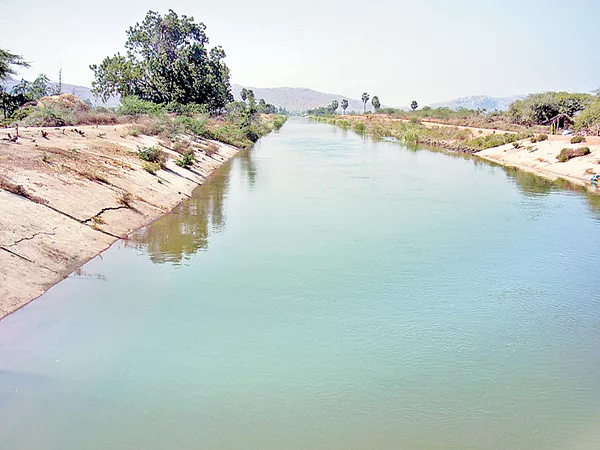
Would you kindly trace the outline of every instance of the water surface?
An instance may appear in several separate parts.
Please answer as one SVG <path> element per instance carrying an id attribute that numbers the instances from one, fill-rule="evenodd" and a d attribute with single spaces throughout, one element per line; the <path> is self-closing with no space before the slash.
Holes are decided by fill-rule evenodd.
<path id="1" fill-rule="evenodd" d="M 565 190 L 537 177 L 466 158 L 369 140 L 327 125 L 292 118 L 279 133 L 272 134 L 222 168 L 215 177 L 171 213 L 114 246 L 32 304 L 0 322 L 0 448 L 5 449 L 297 449 L 320 448 L 371 449 L 461 449 L 465 448 L 592 449 L 600 448 L 600 284 L 597 276 L 600 259 L 600 209 L 596 198 Z"/>

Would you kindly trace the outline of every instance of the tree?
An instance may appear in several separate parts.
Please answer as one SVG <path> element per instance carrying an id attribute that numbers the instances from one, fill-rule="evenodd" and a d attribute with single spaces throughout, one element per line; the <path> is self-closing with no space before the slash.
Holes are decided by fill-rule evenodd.
<path id="1" fill-rule="evenodd" d="M 240 96 L 244 102 L 246 101 L 248 92 L 246 88 L 242 88 L 241 93 L 240 91 Z"/>
<path id="2" fill-rule="evenodd" d="M 249 101 L 249 103 L 251 107 L 255 107 L 256 106 L 255 95 L 253 91 L 254 90 L 248 89 L 246 94 Z"/>
<path id="3" fill-rule="evenodd" d="M 54 90 L 52 89 L 51 82 L 48 77 L 44 74 L 40 74 L 29 86 L 29 95 L 32 100 L 38 100 L 43 97 L 54 93 Z"/>
<path id="4" fill-rule="evenodd" d="M 590 94 L 562 92 L 547 92 L 543 93 L 531 94 L 525 98 L 514 101 L 509 106 L 509 114 L 515 123 L 530 124 L 538 124 L 546 122 L 559 114 L 566 114 L 571 117 L 587 108 L 593 101 L 595 97 Z"/>
<path id="5" fill-rule="evenodd" d="M 364 113 L 366 113 L 366 105 L 370 97 L 369 96 L 367 92 L 363 93 L 362 97 L 361 97 L 364 104 Z"/>
<path id="6" fill-rule="evenodd" d="M 21 56 L 14 54 L 7 50 L 0 49 L 0 81 L 4 81 L 10 75 L 15 75 L 16 71 L 14 66 L 25 67 L 25 68 L 30 66 Z"/>
<path id="7" fill-rule="evenodd" d="M 266 104 L 265 100 L 261 98 L 260 100 L 259 98 L 259 107 L 264 107 Z"/>
<path id="8" fill-rule="evenodd" d="M 371 102 L 376 112 L 377 111 L 378 111 L 381 106 L 380 102 L 377 96 L 373 96 Z"/>
<path id="9" fill-rule="evenodd" d="M 345 112 L 348 106 L 349 105 L 348 100 L 344 99 L 341 102 L 341 106 L 343 110 L 343 111 L 345 115 Z"/>
<path id="10" fill-rule="evenodd" d="M 339 105 L 338 101 L 334 99 L 328 108 L 331 113 L 334 114 L 337 109 Z"/>
<path id="11" fill-rule="evenodd" d="M 149 11 L 142 23 L 137 23 L 127 31 L 126 55 L 119 54 L 105 58 L 101 64 L 89 66 L 94 72 L 93 92 L 106 100 L 112 95 L 133 96 L 157 103 L 177 102 L 183 104 L 194 103 L 205 104 L 212 110 L 219 109 L 232 100 L 229 69 L 224 63 L 225 53 L 221 47 L 207 48 L 209 40 L 205 32 L 206 26 L 202 23 L 196 23 L 192 17 L 179 16 L 172 10 L 163 16 L 153 11 Z"/>
<path id="12" fill-rule="evenodd" d="M 418 108 L 418 104 L 417 102 L 413 100 L 414 101 L 412 101 L 410 106 L 413 111 L 414 111 Z"/>

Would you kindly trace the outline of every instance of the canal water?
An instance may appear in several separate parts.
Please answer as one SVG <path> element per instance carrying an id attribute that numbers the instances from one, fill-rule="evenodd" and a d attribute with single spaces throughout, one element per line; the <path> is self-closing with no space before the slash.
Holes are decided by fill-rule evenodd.
<path id="1" fill-rule="evenodd" d="M 3 450 L 128 449 L 600 449 L 600 203 L 597 198 L 556 185 L 535 176 L 463 157 L 373 140 L 327 125 L 293 117 L 285 126 L 227 164 L 190 199 L 154 223 L 118 243 L 31 304 L 0 322 L 0 446 Z"/>

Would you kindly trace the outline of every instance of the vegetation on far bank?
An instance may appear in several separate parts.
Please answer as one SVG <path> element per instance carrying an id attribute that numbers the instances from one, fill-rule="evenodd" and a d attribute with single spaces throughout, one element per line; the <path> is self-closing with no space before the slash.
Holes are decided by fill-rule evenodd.
<path id="1" fill-rule="evenodd" d="M 375 114 L 398 119 L 441 123 L 439 124 L 484 128 L 517 132 L 529 132 L 555 134 L 566 129 L 585 135 L 600 135 L 600 90 L 592 93 L 549 92 L 532 94 L 511 103 L 507 111 L 459 108 L 453 109 L 446 107 L 432 108 L 428 106 L 419 109 L 417 101 L 412 101 L 409 110 L 381 107 L 379 100 L 375 95 L 372 100 Z M 337 99 L 329 105 L 307 111 L 308 115 L 318 117 L 339 117 Z M 343 100 L 341 115 L 346 115 L 347 101 Z M 362 98 L 365 105 L 369 98 L 368 94 L 364 93 Z"/>
<path id="2" fill-rule="evenodd" d="M 373 115 L 370 120 L 363 120 L 359 117 L 323 116 L 312 116 L 315 120 L 335 125 L 347 129 L 351 129 L 360 135 L 370 135 L 378 139 L 391 138 L 411 144 L 420 144 L 443 147 L 449 149 L 473 153 L 486 149 L 515 142 L 527 138 L 536 138 L 532 132 L 526 131 L 517 133 L 509 132 L 501 132 L 489 134 L 475 133 L 468 129 L 451 126 L 439 126 L 424 124 L 415 119 L 407 121 L 399 120 L 386 120 Z"/>

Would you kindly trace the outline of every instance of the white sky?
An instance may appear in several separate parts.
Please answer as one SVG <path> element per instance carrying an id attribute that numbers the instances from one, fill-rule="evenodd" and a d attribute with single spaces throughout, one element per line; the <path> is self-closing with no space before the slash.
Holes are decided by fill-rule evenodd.
<path id="1" fill-rule="evenodd" d="M 90 86 L 93 76 L 88 66 L 123 49 L 126 28 L 143 19 L 149 9 L 166 12 L 169 8 L 205 23 L 211 44 L 224 47 L 234 83 L 259 87 L 305 87 L 355 98 L 367 91 L 388 105 L 407 105 L 414 99 L 423 104 L 469 95 L 507 96 L 545 90 L 566 90 L 587 91 L 599 87 L 600 0 L 507 0 L 503 1 L 469 0 L 397 0 L 345 1 L 307 0 L 290 3 L 282 0 L 174 1 L 78 1 L 0 0 L 0 47 L 22 55 L 32 63 L 32 69 L 21 71 L 20 76 L 30 79 L 43 72 L 54 80 L 62 63 L 63 82 Z"/>

